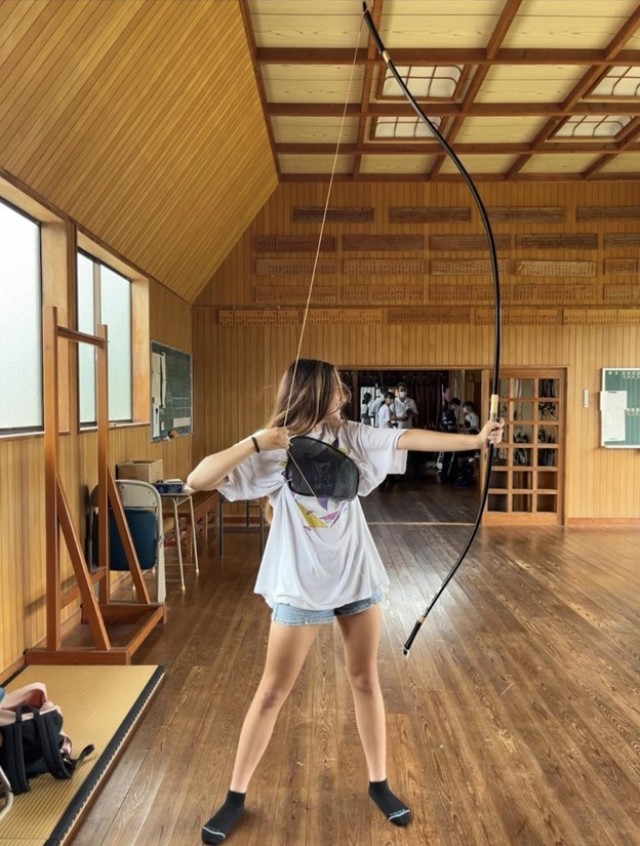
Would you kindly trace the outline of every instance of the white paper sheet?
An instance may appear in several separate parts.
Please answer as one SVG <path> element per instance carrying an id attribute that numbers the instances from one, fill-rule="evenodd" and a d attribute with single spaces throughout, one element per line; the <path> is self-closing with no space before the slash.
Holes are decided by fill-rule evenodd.
<path id="1" fill-rule="evenodd" d="M 601 391 L 600 398 L 601 410 L 618 409 L 626 410 L 627 406 L 627 391 Z"/>
<path id="2" fill-rule="evenodd" d="M 614 409 L 607 409 L 602 411 L 602 436 L 603 442 L 624 441 L 626 436 L 626 422 L 624 409 L 612 408 Z"/>

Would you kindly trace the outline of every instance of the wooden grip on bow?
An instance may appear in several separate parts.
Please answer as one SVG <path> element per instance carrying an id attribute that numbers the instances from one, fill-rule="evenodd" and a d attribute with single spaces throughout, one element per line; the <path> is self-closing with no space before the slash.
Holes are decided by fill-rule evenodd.
<path id="1" fill-rule="evenodd" d="M 498 418 L 498 412 L 499 394 L 492 394 L 490 398 L 490 402 L 489 421 L 496 422 Z"/>

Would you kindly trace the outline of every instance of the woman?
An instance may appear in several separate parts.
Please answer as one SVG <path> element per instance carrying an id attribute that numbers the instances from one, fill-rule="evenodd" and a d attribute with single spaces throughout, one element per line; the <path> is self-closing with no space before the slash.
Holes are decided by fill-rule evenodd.
<path id="1" fill-rule="evenodd" d="M 337 621 L 344 644 L 346 669 L 354 700 L 356 721 L 368 769 L 370 797 L 393 824 L 406 825 L 410 819 L 410 810 L 387 785 L 385 714 L 377 667 L 381 598 L 389 583 L 356 495 L 348 499 L 294 492 L 287 481 L 287 459 L 292 436 L 308 436 L 337 448 L 345 461 L 352 461 L 357 468 L 357 495 L 366 495 L 384 480 L 399 450 L 434 451 L 472 449 L 501 441 L 503 423 L 488 423 L 479 435 L 447 434 L 422 430 L 380 429 L 341 419 L 341 411 L 349 397 L 335 367 L 323 361 L 301 360 L 287 368 L 277 394 L 274 412 L 266 427 L 225 450 L 206 457 L 190 474 L 186 483 L 194 490 L 218 489 L 228 500 L 267 497 L 273 510 L 273 519 L 255 587 L 273 610 L 264 672 L 242 726 L 228 797 L 201 831 L 204 844 L 221 843 L 240 819 L 249 782 L 269 742 L 279 712 L 295 682 L 321 626 Z"/>

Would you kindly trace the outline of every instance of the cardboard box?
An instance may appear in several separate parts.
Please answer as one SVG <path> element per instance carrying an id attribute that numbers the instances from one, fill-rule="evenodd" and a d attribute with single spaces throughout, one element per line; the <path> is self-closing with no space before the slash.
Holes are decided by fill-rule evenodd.
<path id="1" fill-rule="evenodd" d="M 155 459 L 153 460 L 138 460 L 125 462 L 117 465 L 117 471 L 116 475 L 118 479 L 127 480 L 136 480 L 151 483 L 157 482 L 163 479 L 163 459 Z"/>

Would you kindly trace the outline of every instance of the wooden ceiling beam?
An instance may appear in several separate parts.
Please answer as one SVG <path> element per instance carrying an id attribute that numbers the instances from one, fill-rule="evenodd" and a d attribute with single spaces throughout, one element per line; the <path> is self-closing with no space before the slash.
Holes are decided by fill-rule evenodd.
<path id="1" fill-rule="evenodd" d="M 628 40 L 635 35 L 640 25 L 640 3 L 629 17 L 610 42 L 604 52 L 607 62 L 616 61 L 616 63 L 622 61 L 621 57 L 623 53 L 622 49 Z"/>
<path id="2" fill-rule="evenodd" d="M 589 101 L 576 104 L 574 108 L 567 110 L 559 103 L 471 103 L 467 109 L 461 103 L 421 103 L 422 108 L 430 115 L 438 116 L 467 117 L 544 117 L 598 114 L 617 114 L 640 115 L 640 101 L 622 103 Z M 344 105 L 333 103 L 277 103 L 273 102 L 266 105 L 267 117 L 341 117 L 344 109 Z M 415 115 L 410 105 L 403 100 L 391 103 L 370 103 L 367 109 L 368 115 L 387 117 Z M 347 107 L 346 116 L 360 118 L 363 113 L 361 103 L 350 103 Z"/>
<path id="3" fill-rule="evenodd" d="M 397 65 L 425 66 L 435 64 L 520 65 L 607 66 L 611 64 L 611 45 L 616 41 L 617 35 L 604 50 L 576 49 L 500 48 L 493 57 L 488 54 L 488 48 L 394 48 L 392 52 L 393 61 Z M 349 48 L 286 48 L 282 47 L 266 48 L 257 48 L 256 59 L 259 64 L 300 65 L 343 65 L 350 66 L 353 60 L 353 51 Z M 622 50 L 616 56 L 616 63 L 633 66 L 640 65 L 640 50 Z M 357 65 L 382 61 L 377 57 L 369 58 L 368 48 L 360 48 L 356 57 Z"/>
<path id="4" fill-rule="evenodd" d="M 571 139 L 548 143 L 538 149 L 533 149 L 533 144 L 508 142 L 500 143 L 463 143 L 456 146 L 456 153 L 470 155 L 521 154 L 528 155 L 532 154 L 543 155 L 562 153 L 608 153 L 615 154 L 620 152 L 613 141 L 605 141 L 575 140 Z M 341 144 L 339 152 L 345 155 L 439 155 L 443 150 L 437 141 L 415 141 L 385 141 Z M 276 143 L 276 153 L 290 155 L 334 155 L 336 147 L 334 143 Z M 636 150 L 636 145 L 630 146 L 626 150 Z"/>

